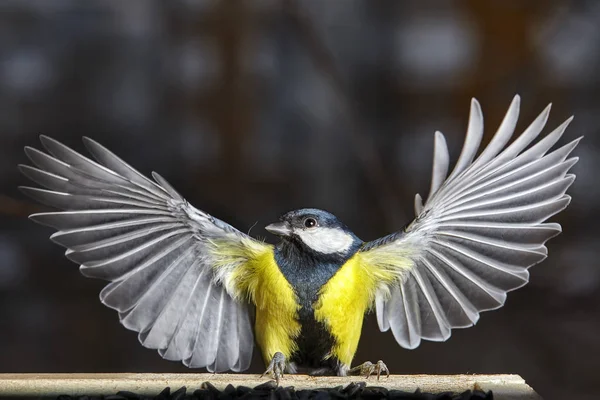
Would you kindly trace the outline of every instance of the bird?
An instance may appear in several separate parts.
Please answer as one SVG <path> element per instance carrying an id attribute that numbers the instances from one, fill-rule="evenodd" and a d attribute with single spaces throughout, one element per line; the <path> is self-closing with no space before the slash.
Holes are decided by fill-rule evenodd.
<path id="1" fill-rule="evenodd" d="M 42 187 L 20 187 L 26 195 L 58 210 L 30 215 L 31 220 L 57 230 L 49 238 L 66 249 L 65 256 L 76 263 L 84 276 L 108 281 L 99 296 L 102 304 L 117 311 L 121 325 L 137 333 L 141 345 L 158 351 L 163 358 L 213 372 L 248 370 L 255 346 L 260 350 L 268 375 L 279 381 L 286 373 L 305 373 L 315 375 L 390 374 L 383 360 L 353 365 L 365 316 L 374 312 L 381 332 L 390 331 L 401 348 L 416 349 L 422 341 L 447 341 L 453 329 L 475 326 L 482 312 L 503 307 L 508 293 L 529 282 L 528 268 L 547 258 L 546 241 L 562 232 L 560 224 L 546 221 L 567 207 L 571 198 L 566 192 L 576 178 L 569 172 L 579 158 L 569 156 L 582 137 L 554 149 L 573 117 L 537 140 L 549 119 L 550 103 L 521 134 L 514 135 L 519 115 L 520 97 L 515 95 L 497 131 L 486 146 L 482 146 L 484 131 L 480 102 L 472 98 L 465 142 L 451 173 L 448 147 L 443 133 L 435 132 L 431 184 L 426 202 L 418 193 L 414 199 L 415 219 L 404 227 L 372 241 L 363 241 L 332 213 L 311 207 L 284 213 L 279 220 L 264 227 L 279 240 L 274 244 L 254 238 L 191 204 L 156 171 L 146 177 L 96 141 L 84 136 L 83 141 L 93 160 L 47 136 L 39 136 L 46 152 L 27 146 L 24 151 L 33 165 L 19 165 L 20 172 Z"/>

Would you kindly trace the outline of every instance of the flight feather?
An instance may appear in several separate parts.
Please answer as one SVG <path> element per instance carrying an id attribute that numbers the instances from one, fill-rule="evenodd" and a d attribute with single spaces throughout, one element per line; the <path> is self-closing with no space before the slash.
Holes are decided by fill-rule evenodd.
<path id="1" fill-rule="evenodd" d="M 121 323 L 127 328 L 139 332 L 139 340 L 145 347 L 157 349 L 165 359 L 180 360 L 189 367 L 207 367 L 209 371 L 244 370 L 249 367 L 253 348 L 253 335 L 247 299 L 233 280 L 233 275 L 259 254 L 270 250 L 271 246 L 258 242 L 224 222 L 192 206 L 160 175 L 153 173 L 154 181 L 147 178 L 95 141 L 84 137 L 85 145 L 96 161 L 91 160 L 49 137 L 40 136 L 47 153 L 28 147 L 24 150 L 35 166 L 20 165 L 21 171 L 43 188 L 21 187 L 23 192 L 44 204 L 64 210 L 31 215 L 32 220 L 58 229 L 50 239 L 67 248 L 66 257 L 79 264 L 82 275 L 109 281 L 100 294 L 101 302 L 118 312 Z"/>
<path id="2" fill-rule="evenodd" d="M 525 285 L 529 278 L 528 268 L 542 261 L 547 255 L 546 241 L 561 232 L 560 224 L 544 222 L 565 208 L 571 199 L 565 193 L 576 177 L 568 171 L 577 162 L 577 158 L 568 158 L 580 138 L 549 152 L 564 132 L 571 118 L 529 148 L 525 150 L 540 134 L 548 118 L 550 105 L 507 147 L 514 133 L 519 113 L 520 98 L 516 96 L 495 135 L 479 156 L 475 157 L 483 137 L 483 117 L 479 103 L 473 99 L 465 144 L 454 169 L 447 178 L 448 152 L 442 133 L 436 133 L 431 191 L 424 204 L 419 195 L 415 199 L 416 218 L 405 230 L 363 245 L 361 253 L 369 269 L 385 272 L 386 279 L 380 282 L 374 301 L 379 326 L 382 331 L 391 330 L 398 343 L 405 348 L 416 348 L 422 340 L 443 341 L 449 338 L 452 328 L 470 327 L 478 321 L 480 312 L 501 307 L 506 299 L 507 292 Z"/>

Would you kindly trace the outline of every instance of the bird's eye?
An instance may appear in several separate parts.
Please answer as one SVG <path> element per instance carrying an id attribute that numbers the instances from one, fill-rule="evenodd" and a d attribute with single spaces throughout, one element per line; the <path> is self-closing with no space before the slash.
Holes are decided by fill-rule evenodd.
<path id="1" fill-rule="evenodd" d="M 304 226 L 308 228 L 311 228 L 316 227 L 317 223 L 317 221 L 313 218 L 308 218 L 304 220 Z"/>

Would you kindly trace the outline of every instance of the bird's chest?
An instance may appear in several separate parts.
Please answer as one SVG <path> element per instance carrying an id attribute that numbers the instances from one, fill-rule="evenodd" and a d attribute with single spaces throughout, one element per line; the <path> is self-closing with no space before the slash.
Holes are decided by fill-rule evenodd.
<path id="1" fill-rule="evenodd" d="M 317 300 L 320 291 L 323 287 L 335 274 L 341 266 L 333 263 L 323 263 L 319 264 L 311 263 L 292 263 L 280 262 L 280 268 L 283 275 L 293 289 L 300 307 L 299 314 L 299 318 L 302 319 L 312 316 L 314 305 Z"/>
<path id="2" fill-rule="evenodd" d="M 325 323 L 316 319 L 315 312 L 321 290 L 341 266 L 330 263 L 324 263 L 317 265 L 309 263 L 305 265 L 295 265 L 282 268 L 282 273 L 293 289 L 299 306 L 296 317 L 300 327 L 299 335 L 293 339 L 295 343 L 296 350 L 293 355 L 292 360 L 302 366 L 320 367 L 321 362 L 330 351 L 334 344 L 334 339 Z"/>
<path id="3" fill-rule="evenodd" d="M 321 289 L 317 301 L 314 305 L 314 314 L 315 320 L 325 325 L 328 331 L 335 340 L 330 354 L 343 364 L 349 367 L 357 349 L 361 333 L 364 316 L 374 298 L 373 288 L 366 284 L 368 280 L 365 268 L 360 261 L 360 257 L 352 256 Z"/>
<path id="4" fill-rule="evenodd" d="M 361 286 L 361 267 L 354 258 L 325 262 L 287 263 L 278 261 L 282 273 L 293 289 L 299 306 L 297 317 L 300 327 L 300 334 L 294 339 L 297 349 L 294 358 L 302 365 L 319 365 L 326 357 L 332 361 L 338 360 L 349 365 L 356 350 L 361 331 L 364 314 L 368 305 L 364 290 Z"/>

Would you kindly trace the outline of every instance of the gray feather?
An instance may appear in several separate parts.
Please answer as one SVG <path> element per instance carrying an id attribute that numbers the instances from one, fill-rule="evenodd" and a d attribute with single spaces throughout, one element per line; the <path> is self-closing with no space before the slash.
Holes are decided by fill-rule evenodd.
<path id="1" fill-rule="evenodd" d="M 534 176 L 521 181 L 503 185 L 497 188 L 483 190 L 481 194 L 470 200 L 457 205 L 447 211 L 448 215 L 465 210 L 477 211 L 496 210 L 525 206 L 549 199 L 555 199 L 561 197 L 575 180 L 575 176 L 571 175 L 560 177 L 554 180 L 542 180 L 547 174 L 543 174 L 537 178 Z M 549 169 L 549 173 L 555 172 Z"/>
<path id="2" fill-rule="evenodd" d="M 157 173 L 152 171 L 152 175 L 159 185 L 167 191 L 171 197 L 179 201 L 184 201 L 183 197 L 161 176 Z"/>
<path id="3" fill-rule="evenodd" d="M 513 162 L 507 165 L 513 168 L 524 164 L 530 161 L 544 156 L 549 149 L 559 140 L 574 117 L 570 117 L 553 131 L 533 146 L 516 157 Z M 581 138 L 572 141 L 571 143 L 573 148 L 577 145 Z"/>
<path id="4" fill-rule="evenodd" d="M 522 151 L 540 134 L 548 119 L 551 108 L 551 103 L 543 111 L 518 138 L 482 170 L 492 170 L 517 156 Z"/>
<path id="5" fill-rule="evenodd" d="M 465 141 L 458 160 L 452 173 L 447 179 L 450 180 L 461 174 L 471 163 L 475 157 L 483 136 L 483 116 L 479 102 L 475 99 L 472 99 L 468 127 Z"/>
<path id="6" fill-rule="evenodd" d="M 549 105 L 527 129 L 508 146 L 517 122 L 519 103 L 518 95 L 513 101 L 500 127 L 486 149 L 475 159 L 481 141 L 483 122 L 478 102 L 472 101 L 468 133 L 461 154 L 451 175 L 441 183 L 444 160 L 441 144 L 436 136 L 431 192 L 424 206 L 415 201 L 418 216 L 403 234 L 390 235 L 389 241 L 380 239 L 363 245 L 363 251 L 372 252 L 371 259 L 377 260 L 377 251 L 384 251 L 383 255 L 388 268 L 390 252 L 398 251 L 398 280 L 390 286 L 382 286 L 376 297 L 375 305 L 379 326 L 382 331 L 390 329 L 399 344 L 407 348 L 416 348 L 422 339 L 437 341 L 446 340 L 452 328 L 465 328 L 478 322 L 480 312 L 500 308 L 504 303 L 508 292 L 527 284 L 529 277 L 528 268 L 544 260 L 548 253 L 544 243 L 561 232 L 560 224 L 543 222 L 569 205 L 570 197 L 565 194 L 576 177 L 568 172 L 578 159 L 568 157 L 581 139 L 576 140 L 548 153 L 564 132 L 571 118 L 526 150 L 541 132 L 548 118 Z M 405 264 L 407 253 L 413 265 L 407 271 Z"/>
<path id="7" fill-rule="evenodd" d="M 248 306 L 235 300 L 221 284 L 215 282 L 214 269 L 216 265 L 206 247 L 217 240 L 235 246 L 242 246 L 242 239 L 248 237 L 229 225 L 189 205 L 165 179 L 153 172 L 156 183 L 145 177 L 108 150 L 91 139 L 84 138 L 84 144 L 98 161 L 93 161 L 51 138 L 41 135 L 40 140 L 51 155 L 29 147 L 24 150 L 36 167 L 20 166 L 22 173 L 46 189 L 22 187 L 24 193 L 43 203 L 66 211 L 33 214 L 30 219 L 57 229 L 50 239 L 67 248 L 66 257 L 79 264 L 82 275 L 110 281 L 99 295 L 102 303 L 118 312 L 121 323 L 127 328 L 138 332 L 140 341 L 144 346 L 159 350 L 160 355 L 171 360 L 179 360 L 191 367 L 207 367 L 209 371 L 244 370 L 249 367 L 254 344 Z"/>
<path id="8" fill-rule="evenodd" d="M 440 217 L 439 222 L 446 222 L 464 221 L 473 222 L 503 223 L 510 224 L 538 224 L 544 221 L 551 216 L 563 210 L 570 202 L 570 196 L 564 196 L 556 200 L 551 200 L 540 203 L 532 204 L 524 206 L 497 210 L 493 209 L 482 211 L 468 211 L 452 214 L 454 215 Z"/>
<path id="9" fill-rule="evenodd" d="M 380 331 L 385 332 L 390 329 L 390 325 L 388 320 L 386 307 L 387 303 L 384 296 L 380 293 L 377 293 L 375 301 L 376 301 L 376 306 L 375 308 L 377 320 Z"/>
<path id="10" fill-rule="evenodd" d="M 410 277 L 399 286 L 392 288 L 391 297 L 386 306 L 386 314 L 389 325 L 395 338 L 400 345 L 405 348 L 412 349 L 418 347 L 421 341 L 421 325 L 415 281 Z"/>
<path id="11" fill-rule="evenodd" d="M 250 313 L 248 309 L 249 305 L 239 303 L 235 303 L 238 319 L 237 324 L 239 355 L 238 360 L 232 369 L 234 371 L 238 372 L 247 370 L 250 366 L 252 355 L 253 340 L 252 329 L 250 317 Z"/>
<path id="12" fill-rule="evenodd" d="M 235 365 L 237 358 L 233 352 L 238 352 L 235 348 L 235 343 L 230 343 L 231 335 L 236 336 L 237 328 L 235 325 L 237 323 L 237 319 L 235 315 L 231 318 L 230 308 L 226 298 L 229 297 L 224 290 L 221 290 L 218 311 L 215 317 L 215 321 L 217 325 L 216 335 L 212 335 L 206 339 L 212 344 L 208 347 L 212 350 L 207 353 L 212 355 L 212 362 L 209 363 L 208 370 L 220 372 L 228 369 L 226 365 Z"/>
<path id="13" fill-rule="evenodd" d="M 99 242 L 116 236 L 131 233 L 143 233 L 153 227 L 159 227 L 166 224 L 171 225 L 177 220 L 173 218 L 161 216 L 155 217 L 149 217 L 133 218 L 126 220 L 113 222 L 97 225 L 92 225 L 79 228 L 67 229 L 54 233 L 50 238 L 56 243 L 68 248 Z"/>
<path id="14" fill-rule="evenodd" d="M 439 231 L 440 234 L 453 233 L 457 234 L 466 233 L 477 235 L 498 241 L 502 241 L 508 243 L 519 244 L 523 246 L 537 246 L 544 243 L 561 232 L 561 228 L 559 224 L 553 223 L 540 224 L 532 226 L 528 224 L 512 224 L 510 225 L 500 224 L 463 222 L 448 223 L 444 224 Z"/>
<path id="15" fill-rule="evenodd" d="M 198 313 L 198 319 L 193 331 L 191 335 L 191 340 L 188 344 L 187 352 L 184 354 L 188 356 L 182 360 L 184 364 L 189 367 L 195 365 L 207 365 L 210 363 L 202 357 L 204 350 L 204 344 L 206 339 L 203 335 L 207 332 L 212 332 L 214 331 L 211 325 L 211 317 L 210 312 L 214 305 L 216 288 L 212 285 L 208 285 L 202 296 Z"/>
<path id="16" fill-rule="evenodd" d="M 185 314 L 178 311 L 185 307 L 198 284 L 198 278 L 202 279 L 201 283 L 205 289 L 210 283 L 209 277 L 204 275 L 199 267 L 199 263 L 194 263 L 191 268 L 184 263 L 180 263 L 182 274 L 180 279 L 168 279 L 171 277 L 166 276 L 155 289 L 155 293 L 162 293 L 166 295 L 171 289 L 172 291 L 169 300 L 166 304 L 156 316 L 144 340 L 145 344 L 152 348 L 162 349 L 167 348 L 171 339 L 175 333 L 180 320 Z M 140 308 L 141 312 L 145 310 L 140 304 L 135 308 Z M 211 334 L 218 334 L 218 330 L 211 330 Z M 216 306 L 213 304 L 209 304 L 211 308 Z M 153 312 L 153 308 L 148 309 Z"/>
<path id="17" fill-rule="evenodd" d="M 474 179 L 470 185 L 463 187 L 461 192 L 452 197 L 452 201 L 459 197 L 464 197 L 474 192 L 478 192 L 485 187 L 498 187 L 503 184 L 513 182 L 517 180 L 530 178 L 531 176 L 543 173 L 547 170 L 552 168 L 556 168 L 558 174 L 563 168 L 570 169 L 579 159 L 575 157 L 564 162 L 566 158 L 575 147 L 579 141 L 578 139 L 558 149 L 542 158 L 535 159 L 525 164 L 519 163 L 514 163 L 511 168 L 506 167 L 495 171 L 486 176 L 485 179 Z"/>
<path id="18" fill-rule="evenodd" d="M 415 216 L 416 216 L 420 215 L 424 207 L 422 198 L 418 192 L 415 196 L 414 202 L 414 206 Z"/>
<path id="19" fill-rule="evenodd" d="M 97 161 L 118 174 L 142 187 L 157 198 L 159 199 L 168 200 L 169 198 L 164 189 L 141 174 L 140 173 L 103 146 L 91 139 L 84 136 L 83 140 L 84 144 Z"/>
<path id="20" fill-rule="evenodd" d="M 108 284 L 100 293 L 100 300 L 107 306 L 114 309 L 120 313 L 127 313 L 144 301 L 145 306 L 141 307 L 129 316 L 128 322 L 132 328 L 139 327 L 138 331 L 147 328 L 150 322 L 139 322 L 138 318 L 144 318 L 152 307 L 147 307 L 147 304 L 155 304 L 163 299 L 165 294 L 173 292 L 176 288 L 173 278 L 184 271 L 193 261 L 193 246 L 173 246 L 166 248 L 151 259 Z M 155 311 L 159 312 L 162 308 L 156 306 Z"/>
<path id="21" fill-rule="evenodd" d="M 451 319 L 449 322 L 452 327 L 466 327 L 475 324 L 479 318 L 479 314 L 477 309 L 456 285 L 444 270 L 442 265 L 437 265 L 432 261 L 423 258 L 422 262 L 432 276 L 431 282 L 439 281 L 440 285 L 433 285 L 437 297 L 440 301 L 447 317 Z"/>
<path id="22" fill-rule="evenodd" d="M 80 270 L 83 275 L 90 277 L 108 280 L 114 280 L 119 278 L 133 269 L 142 266 L 158 257 L 162 256 L 163 252 L 179 248 L 188 241 L 192 239 L 191 235 L 185 229 L 181 229 L 164 233 L 159 237 L 143 243 L 126 251 L 118 253 L 111 254 L 107 257 L 95 260 L 89 260 L 82 253 L 70 252 L 66 253 L 67 257 L 72 258 L 77 254 L 76 258 L 81 258 L 85 259 L 85 263 L 81 264 Z"/>
<path id="23" fill-rule="evenodd" d="M 412 278 L 417 282 L 417 292 L 419 312 L 421 324 L 421 338 L 434 341 L 442 341 L 447 339 L 450 335 L 450 325 L 438 299 L 435 295 L 432 284 L 424 268 L 414 268 L 411 272 Z"/>
<path id="24" fill-rule="evenodd" d="M 432 173 L 432 177 L 429 196 L 432 196 L 439 188 L 443 183 L 448 173 L 449 161 L 449 155 L 447 145 L 444 137 L 441 132 L 436 132 L 435 136 L 434 151 L 434 159 Z"/>
<path id="25" fill-rule="evenodd" d="M 498 130 L 490 142 L 482 153 L 474 163 L 469 167 L 471 170 L 475 170 L 489 162 L 495 157 L 496 157 L 510 139 L 515 129 L 519 114 L 520 102 L 520 98 L 517 94 L 514 98 Z"/>
<path id="26" fill-rule="evenodd" d="M 94 195 L 82 195 L 59 192 L 36 188 L 22 186 L 18 188 L 25 194 L 41 203 L 49 206 L 66 210 L 70 210 L 112 208 L 136 207 L 154 209 L 168 211 L 167 205 L 155 205 L 133 199 L 128 196 L 119 196 L 112 193 L 108 193 L 104 196 Z"/>
<path id="27" fill-rule="evenodd" d="M 195 342 L 198 333 L 196 328 L 200 323 L 201 313 L 206 301 L 206 293 L 207 289 L 210 285 L 210 276 L 206 274 L 207 270 L 200 270 L 189 296 L 183 306 L 186 312 L 182 313 L 182 318 L 179 320 L 167 345 L 158 351 L 162 357 L 171 360 L 184 360 L 192 356 L 195 346 L 189 344 Z"/>
<path id="28" fill-rule="evenodd" d="M 112 209 L 84 210 L 55 212 L 51 212 L 32 214 L 29 218 L 43 225 L 49 226 L 63 231 L 89 227 L 107 223 L 123 222 L 132 220 L 136 218 L 147 216 L 160 217 L 158 216 L 168 217 L 172 217 L 172 213 L 158 210 L 122 208 L 124 209 Z"/>
<path id="29" fill-rule="evenodd" d="M 98 194 L 98 190 L 93 190 L 87 189 L 73 185 L 67 178 L 36 168 L 26 165 L 18 165 L 19 169 L 23 174 L 36 183 L 37 183 L 47 189 L 62 192 L 68 192 L 82 194 Z"/>
<path id="30" fill-rule="evenodd" d="M 46 146 L 54 149 L 54 153 L 67 159 L 75 159 L 79 168 L 69 164 L 63 160 L 51 156 L 31 147 L 26 147 L 25 151 L 27 155 L 34 164 L 41 169 L 62 177 L 68 179 L 71 184 L 79 188 L 101 190 L 107 190 L 114 193 L 134 193 L 142 196 L 148 200 L 156 200 L 165 201 L 144 188 L 93 162 L 80 155 L 76 156 L 73 154 L 79 154 L 69 150 L 64 150 L 65 146 L 53 140 L 46 138 Z M 87 162 L 80 161 L 83 159 L 89 160 Z M 72 194 L 76 194 L 79 192 L 68 192 Z"/>
<path id="31" fill-rule="evenodd" d="M 78 264 L 84 264 L 93 261 L 105 260 L 110 257 L 116 254 L 122 254 L 133 249 L 146 245 L 146 243 L 153 243 L 159 241 L 166 234 L 170 236 L 173 229 L 178 227 L 178 224 L 162 224 L 146 229 L 128 233 L 125 233 L 102 240 L 71 247 L 67 251 L 67 257 Z"/>

